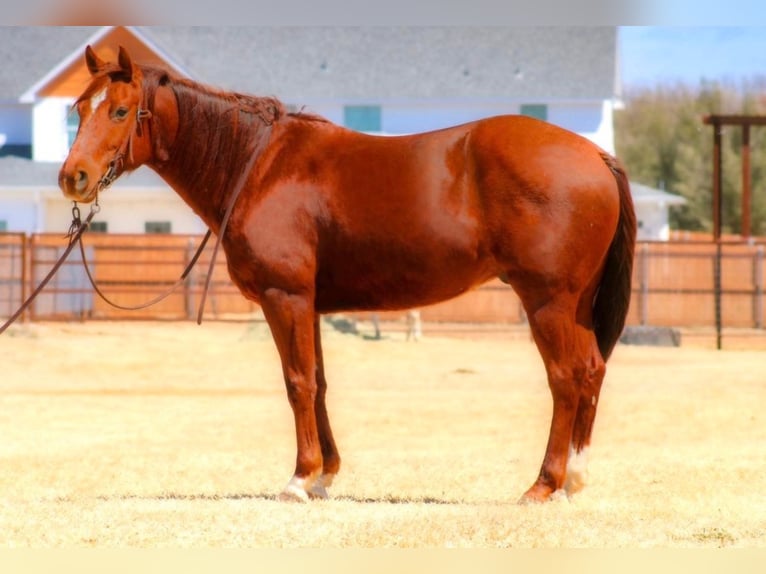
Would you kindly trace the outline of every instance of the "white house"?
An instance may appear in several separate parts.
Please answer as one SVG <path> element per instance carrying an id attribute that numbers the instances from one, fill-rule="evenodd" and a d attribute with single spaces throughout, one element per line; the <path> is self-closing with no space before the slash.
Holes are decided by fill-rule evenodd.
<path id="1" fill-rule="evenodd" d="M 636 210 L 638 229 L 637 235 L 639 240 L 668 240 L 670 236 L 670 231 L 668 213 L 668 207 L 686 204 L 686 200 L 681 196 L 668 193 L 662 190 L 643 185 L 635 182 L 631 182 L 631 192 Z"/>
<path id="2" fill-rule="evenodd" d="M 162 64 L 196 80 L 237 91 L 276 96 L 290 106 L 318 113 L 337 123 L 362 131 L 398 134 L 436 129 L 496 114 L 521 113 L 544 119 L 587 137 L 608 151 L 614 152 L 613 111 L 619 100 L 616 27 L 111 27 L 0 27 L 0 56 L 5 66 L 0 78 L 0 142 L 0 230 L 29 232 L 58 231 L 68 228 L 70 206 L 58 190 L 56 174 L 76 131 L 77 117 L 69 112 L 73 102 L 89 80 L 83 57 L 84 45 L 91 44 L 103 59 L 115 58 L 118 45 L 126 46 L 136 60 Z M 153 172 L 143 168 L 121 179 L 101 197 L 102 210 L 96 222 L 102 231 L 133 233 L 154 232 L 201 233 L 205 226 Z"/>

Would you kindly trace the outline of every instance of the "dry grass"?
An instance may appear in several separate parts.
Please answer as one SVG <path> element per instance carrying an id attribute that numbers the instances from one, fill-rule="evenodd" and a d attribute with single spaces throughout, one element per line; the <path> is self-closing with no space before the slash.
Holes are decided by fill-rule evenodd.
<path id="1" fill-rule="evenodd" d="M 550 400 L 539 356 L 526 337 L 428 338 L 414 345 L 397 333 L 380 342 L 328 331 L 324 339 L 330 385 L 329 406 L 344 463 L 329 500 L 300 506 L 273 500 L 291 474 L 294 457 L 292 418 L 281 381 L 276 352 L 265 329 L 242 324 L 96 323 L 83 324 L 35 324 L 14 329 L 1 339 L 3 368 L 0 404 L 0 545 L 7 547 L 493 547 L 684 547 L 766 546 L 766 414 L 766 356 L 760 351 L 618 347 L 611 361 L 594 434 L 590 485 L 578 495 L 535 507 L 514 504 L 536 475 L 547 437 Z"/>

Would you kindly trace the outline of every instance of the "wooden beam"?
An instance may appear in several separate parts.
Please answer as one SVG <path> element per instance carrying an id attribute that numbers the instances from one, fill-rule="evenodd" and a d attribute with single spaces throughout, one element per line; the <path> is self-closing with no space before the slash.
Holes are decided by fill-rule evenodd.
<path id="1" fill-rule="evenodd" d="M 714 138 L 713 147 L 713 209 L 713 235 L 715 241 L 720 241 L 722 224 L 722 176 L 721 127 L 719 123 L 713 123 L 713 134 Z"/>
<path id="2" fill-rule="evenodd" d="M 738 115 L 724 115 L 712 114 L 703 117 L 703 123 L 707 125 L 738 125 L 742 126 L 747 125 L 766 126 L 766 116 Z"/>

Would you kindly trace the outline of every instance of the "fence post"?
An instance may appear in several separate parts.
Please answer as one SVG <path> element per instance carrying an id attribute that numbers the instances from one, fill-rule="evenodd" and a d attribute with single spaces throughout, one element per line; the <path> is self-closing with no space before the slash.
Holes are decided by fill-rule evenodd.
<path id="1" fill-rule="evenodd" d="M 21 300 L 22 302 L 27 300 L 27 282 L 29 282 L 29 292 L 32 293 L 31 280 L 28 276 L 29 274 L 29 265 L 28 256 L 29 252 L 28 245 L 31 237 L 25 233 L 21 237 Z M 29 310 L 25 310 L 21 315 L 21 322 L 26 323 L 29 319 Z"/>
<path id="2" fill-rule="evenodd" d="M 29 287 L 30 291 L 34 288 L 36 273 L 36 241 L 37 235 L 32 233 L 29 238 Z M 36 319 L 35 314 L 36 302 L 33 301 L 29 306 L 27 310 L 30 320 L 33 321 Z"/>
<path id="3" fill-rule="evenodd" d="M 763 328 L 764 304 L 764 245 L 758 245 L 755 252 L 753 266 L 753 280 L 754 288 L 753 311 L 754 327 L 759 329 Z"/>
<path id="4" fill-rule="evenodd" d="M 639 267 L 640 271 L 640 325 L 644 326 L 648 324 L 648 307 L 649 285 L 649 245 L 645 242 L 641 244 L 640 255 L 640 263 Z"/>
<path id="5" fill-rule="evenodd" d="M 195 270 L 193 268 L 185 279 L 183 288 L 186 313 L 186 318 L 190 320 L 194 318 L 195 313 L 194 308 L 194 298 L 192 290 L 194 283 Z M 187 241 L 187 245 L 184 251 L 184 269 L 188 265 L 195 251 L 193 238 L 189 238 Z"/>
<path id="6" fill-rule="evenodd" d="M 29 275 L 30 271 L 30 267 L 28 259 L 31 251 L 29 248 L 29 244 L 31 241 L 31 235 L 25 233 L 21 237 L 21 279 L 20 283 L 21 291 L 21 296 L 20 301 L 23 302 L 27 300 L 27 292 L 31 292 L 33 280 Z M 29 310 L 25 310 L 22 314 L 21 320 L 23 324 L 29 320 Z"/>
<path id="7" fill-rule="evenodd" d="M 717 350 L 722 350 L 722 294 L 722 247 L 720 237 L 715 242 L 716 248 L 713 260 L 714 286 L 714 307 L 716 336 L 716 346 Z"/>

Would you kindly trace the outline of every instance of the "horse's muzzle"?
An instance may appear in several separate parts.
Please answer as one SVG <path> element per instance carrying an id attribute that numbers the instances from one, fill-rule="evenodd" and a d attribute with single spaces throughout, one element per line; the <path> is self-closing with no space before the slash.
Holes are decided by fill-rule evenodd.
<path id="1" fill-rule="evenodd" d="M 89 175 L 88 170 L 80 166 L 69 170 L 65 164 L 59 172 L 58 181 L 60 187 L 65 197 L 72 200 L 86 203 L 95 199 L 97 192 L 97 186 L 98 180 Z"/>

